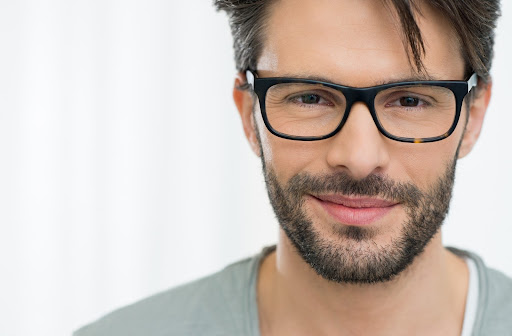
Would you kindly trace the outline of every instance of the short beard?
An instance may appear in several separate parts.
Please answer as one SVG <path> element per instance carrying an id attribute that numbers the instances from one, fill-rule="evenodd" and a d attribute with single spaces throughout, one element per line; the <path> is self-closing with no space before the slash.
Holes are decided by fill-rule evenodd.
<path id="1" fill-rule="evenodd" d="M 281 227 L 299 254 L 319 275 L 327 280 L 339 283 L 366 284 L 389 281 L 405 270 L 422 251 L 440 229 L 448 211 L 454 182 L 456 160 L 447 165 L 445 172 L 425 193 L 411 183 L 399 183 L 380 175 L 370 175 L 358 181 L 343 172 L 327 175 L 314 176 L 306 173 L 301 173 L 292 177 L 284 187 L 281 186 L 273 169 L 266 166 L 262 151 L 263 170 L 270 200 Z M 304 197 L 308 194 L 324 194 L 326 193 L 378 197 L 401 203 L 407 215 L 407 219 L 402 223 L 395 223 L 398 232 L 389 244 L 379 245 L 373 238 L 379 234 L 379 228 L 372 228 L 332 224 L 332 237 L 324 237 L 315 229 L 312 221 L 303 209 L 305 201 Z"/>

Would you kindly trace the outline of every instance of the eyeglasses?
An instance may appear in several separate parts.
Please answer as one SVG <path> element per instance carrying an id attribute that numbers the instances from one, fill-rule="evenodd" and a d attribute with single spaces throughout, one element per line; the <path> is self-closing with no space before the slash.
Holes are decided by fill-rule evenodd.
<path id="1" fill-rule="evenodd" d="M 362 102 L 366 104 L 379 131 L 386 137 L 400 142 L 421 143 L 438 141 L 446 138 L 455 130 L 460 116 L 463 100 L 473 87 L 477 86 L 477 75 L 473 74 L 468 81 L 420 81 L 400 82 L 364 88 L 349 87 L 322 81 L 294 78 L 259 78 L 249 69 L 246 73 L 248 83 L 258 97 L 262 115 L 266 127 L 273 134 L 284 139 L 307 141 L 322 140 L 333 136 L 340 131 L 347 120 L 352 106 L 356 102 Z"/>

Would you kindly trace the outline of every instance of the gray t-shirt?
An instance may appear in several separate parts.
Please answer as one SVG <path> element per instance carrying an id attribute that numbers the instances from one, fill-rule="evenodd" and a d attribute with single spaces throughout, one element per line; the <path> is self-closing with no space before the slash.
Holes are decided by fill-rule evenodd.
<path id="1" fill-rule="evenodd" d="M 76 331 L 74 336 L 183 336 L 260 336 L 259 330 L 258 313 L 256 297 L 256 282 L 260 261 L 276 247 L 271 247 L 263 250 L 260 254 L 233 264 L 219 272 L 204 278 L 155 295 L 136 303 L 112 312 L 99 320 Z M 479 336 L 501 336 L 512 335 L 512 279 L 495 270 L 486 267 L 481 259 L 476 255 L 466 251 L 450 248 L 452 252 L 464 258 L 469 258 L 474 261 L 478 271 L 478 305 L 472 335 Z"/>

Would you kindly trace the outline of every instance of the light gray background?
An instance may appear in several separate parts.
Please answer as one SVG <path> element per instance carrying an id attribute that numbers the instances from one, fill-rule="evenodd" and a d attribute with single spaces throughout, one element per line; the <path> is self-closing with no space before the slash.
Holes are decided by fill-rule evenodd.
<path id="1" fill-rule="evenodd" d="M 0 299 L 0 335 L 66 335 L 79 326 L 121 305 L 214 271 L 231 262 L 259 251 L 262 246 L 275 242 L 277 225 L 267 200 L 258 160 L 249 150 L 230 94 L 235 73 L 228 25 L 225 16 L 214 12 L 210 1 L 128 0 L 18 0 L 0 2 Z M 512 2 L 503 0 L 503 16 L 498 30 L 494 68 L 494 94 L 479 144 L 459 165 L 452 210 L 444 228 L 446 244 L 478 251 L 489 264 L 512 275 L 512 204 L 511 151 Z"/>

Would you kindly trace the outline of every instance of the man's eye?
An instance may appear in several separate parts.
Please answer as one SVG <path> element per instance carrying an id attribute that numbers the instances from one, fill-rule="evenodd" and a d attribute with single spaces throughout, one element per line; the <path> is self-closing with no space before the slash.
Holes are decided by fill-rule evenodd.
<path id="1" fill-rule="evenodd" d="M 307 104 L 317 104 L 320 102 L 321 98 L 319 95 L 313 94 L 304 94 L 299 97 L 299 101 L 302 103 Z"/>
<path id="2" fill-rule="evenodd" d="M 420 108 L 427 107 L 430 105 L 428 101 L 422 98 L 417 97 L 413 96 L 404 95 L 402 96 L 394 97 L 390 97 L 390 98 L 389 102 L 384 106 L 388 107 L 409 108 Z"/>
<path id="3" fill-rule="evenodd" d="M 400 105 L 406 107 L 416 107 L 420 105 L 420 101 L 418 98 L 412 97 L 403 97 L 398 101 L 400 101 Z"/>
<path id="4" fill-rule="evenodd" d="M 332 105 L 332 103 L 328 100 L 322 97 L 321 95 L 312 93 L 308 93 L 306 94 L 301 94 L 296 96 L 291 100 L 295 102 L 295 103 L 307 105 Z"/>

